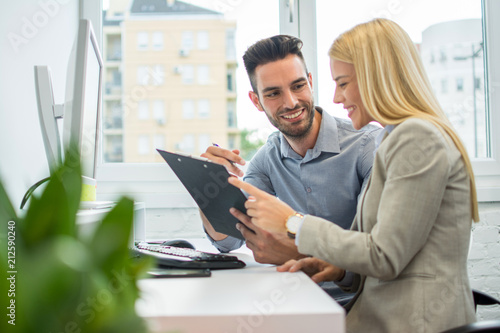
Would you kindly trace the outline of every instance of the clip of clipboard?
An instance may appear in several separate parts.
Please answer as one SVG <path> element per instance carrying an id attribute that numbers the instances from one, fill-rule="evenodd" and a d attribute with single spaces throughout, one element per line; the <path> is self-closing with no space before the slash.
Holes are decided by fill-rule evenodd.
<path id="1" fill-rule="evenodd" d="M 235 225 L 239 222 L 229 211 L 232 206 L 244 213 L 247 213 L 244 204 L 247 199 L 241 190 L 229 184 L 227 180 L 230 176 L 224 166 L 217 164 L 205 159 L 169 152 L 158 149 L 157 150 L 173 171 L 210 222 L 216 231 L 225 234 L 244 240 L 242 234 L 236 229 Z"/>

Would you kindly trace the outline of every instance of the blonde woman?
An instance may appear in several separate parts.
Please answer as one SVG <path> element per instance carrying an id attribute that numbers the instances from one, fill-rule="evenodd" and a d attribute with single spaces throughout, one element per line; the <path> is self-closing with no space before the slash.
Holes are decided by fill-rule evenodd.
<path id="1" fill-rule="evenodd" d="M 347 308 L 346 326 L 348 332 L 437 332 L 475 321 L 473 302 L 467 271 L 467 256 L 470 239 L 471 220 L 479 220 L 473 172 L 465 148 L 450 125 L 433 94 L 414 44 L 401 27 L 389 20 L 377 19 L 357 26 L 338 37 L 330 48 L 331 72 L 336 85 L 334 102 L 343 104 L 355 128 L 359 129 L 373 121 L 380 123 L 384 130 L 374 161 L 371 178 L 358 203 L 357 213 L 351 230 L 344 230 L 334 224 L 317 217 L 301 214 L 275 198 L 235 178 L 229 181 L 251 195 L 246 203 L 247 216 L 232 208 L 232 213 L 245 225 L 255 224 L 275 233 L 286 234 L 294 239 L 299 252 L 313 257 L 295 261 L 290 261 L 279 267 L 279 271 L 305 271 L 315 281 L 335 281 L 346 290 L 357 294 Z"/>

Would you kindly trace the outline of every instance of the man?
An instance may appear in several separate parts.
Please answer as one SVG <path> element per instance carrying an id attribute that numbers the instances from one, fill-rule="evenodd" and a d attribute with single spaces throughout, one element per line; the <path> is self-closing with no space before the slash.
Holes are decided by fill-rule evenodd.
<path id="1" fill-rule="evenodd" d="M 380 129 L 370 124 L 358 132 L 353 128 L 350 121 L 333 117 L 314 105 L 313 96 L 312 75 L 308 71 L 301 51 L 302 41 L 295 37 L 280 35 L 262 40 L 249 47 L 243 58 L 253 91 L 249 91 L 249 97 L 258 110 L 265 113 L 269 120 L 279 131 L 270 135 L 267 142 L 252 159 L 244 177 L 245 181 L 281 199 L 297 211 L 322 217 L 349 230 L 355 214 L 358 196 L 369 177 L 373 160 L 374 140 Z M 256 261 L 262 263 L 281 264 L 290 259 L 303 257 L 297 251 L 293 239 L 286 237 L 277 239 L 269 233 L 255 226 L 247 228 L 240 224 L 239 228 L 246 241 L 247 247 L 252 250 Z M 229 171 L 243 177 L 243 173 L 235 164 L 245 165 L 237 150 L 230 151 L 216 146 L 208 148 L 202 156 L 226 166 Z M 204 228 L 216 247 L 223 253 L 243 246 L 244 242 L 233 237 L 216 232 L 210 223 L 202 214 Z"/>

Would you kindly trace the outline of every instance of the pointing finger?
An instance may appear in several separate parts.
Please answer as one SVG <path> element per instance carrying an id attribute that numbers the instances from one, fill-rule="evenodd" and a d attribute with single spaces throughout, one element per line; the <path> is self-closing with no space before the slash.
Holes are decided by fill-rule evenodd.
<path id="1" fill-rule="evenodd" d="M 228 180 L 229 183 L 234 186 L 246 192 L 250 195 L 255 197 L 256 198 L 262 197 L 268 195 L 267 193 L 251 185 L 250 184 L 238 179 L 235 177 L 230 177 Z"/>

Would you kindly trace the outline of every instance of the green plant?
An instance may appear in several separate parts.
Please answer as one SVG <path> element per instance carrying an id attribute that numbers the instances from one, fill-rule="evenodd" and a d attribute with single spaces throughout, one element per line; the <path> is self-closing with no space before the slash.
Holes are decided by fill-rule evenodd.
<path id="1" fill-rule="evenodd" d="M 264 145 L 266 141 L 258 138 L 256 135 L 257 133 L 257 129 L 250 130 L 248 129 L 243 129 L 240 134 L 241 144 L 240 150 L 240 154 L 245 160 L 249 161 L 253 157 L 260 147 Z"/>
<path id="2" fill-rule="evenodd" d="M 0 332 L 100 332 L 146 332 L 144 321 L 135 314 L 134 305 L 138 296 L 137 279 L 151 263 L 144 261 L 134 261 L 129 258 L 128 242 L 133 222 L 133 201 L 123 197 L 106 216 L 90 239 L 84 241 L 78 237 L 76 219 L 81 193 L 80 156 L 70 149 L 66 154 L 67 160 L 54 172 L 40 197 L 32 196 L 28 210 L 18 216 L 0 181 L 0 236 L 2 247 L 0 251 L 1 269 L 7 277 L 0 279 L 1 296 L 3 313 L 0 328 Z"/>

